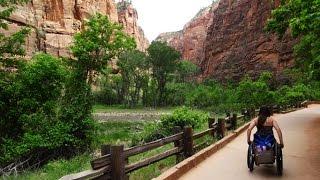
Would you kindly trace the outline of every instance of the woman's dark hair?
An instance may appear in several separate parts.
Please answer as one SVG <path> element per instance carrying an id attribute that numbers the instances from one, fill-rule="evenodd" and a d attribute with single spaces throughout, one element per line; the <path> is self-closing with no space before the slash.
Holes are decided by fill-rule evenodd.
<path id="1" fill-rule="evenodd" d="M 258 120 L 258 126 L 259 128 L 262 127 L 265 122 L 266 122 L 267 118 L 271 116 L 272 114 L 270 108 L 266 106 L 262 106 L 259 111 Z"/>

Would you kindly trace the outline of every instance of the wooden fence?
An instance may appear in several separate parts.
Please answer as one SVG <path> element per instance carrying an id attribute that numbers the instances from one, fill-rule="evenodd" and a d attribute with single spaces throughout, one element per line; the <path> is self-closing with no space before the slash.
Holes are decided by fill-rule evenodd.
<path id="1" fill-rule="evenodd" d="M 61 180 L 95 179 L 96 180 L 110 179 L 115 180 L 126 180 L 130 177 L 128 174 L 134 171 L 157 162 L 164 159 L 175 155 L 177 163 L 188 157 L 192 156 L 194 152 L 204 147 L 204 143 L 196 144 L 196 140 L 208 136 L 216 137 L 218 139 L 224 138 L 228 130 L 236 130 L 239 120 L 248 121 L 257 115 L 258 110 L 252 109 L 248 110 L 243 110 L 241 115 L 233 114 L 229 115 L 225 118 L 219 118 L 216 120 L 213 118 L 209 118 L 208 123 L 208 129 L 198 133 L 193 133 L 193 129 L 190 127 L 185 127 L 182 129 L 179 127 L 175 127 L 174 131 L 174 135 L 151 142 L 142 145 L 124 149 L 124 145 L 101 145 L 101 157 L 98 158 L 91 161 L 92 170 L 85 171 L 75 174 L 68 175 L 61 178 Z M 128 158 L 166 145 L 172 143 L 174 144 L 173 148 L 161 153 L 134 163 L 129 164 Z M 274 112 L 280 112 L 286 109 L 290 108 L 290 106 L 282 107 L 273 107 Z M 294 107 L 301 107 L 301 104 Z"/>
<path id="2" fill-rule="evenodd" d="M 179 126 L 174 128 L 175 134 L 146 144 L 125 149 L 123 145 L 101 145 L 101 157 L 98 158 L 91 161 L 92 170 L 85 171 L 75 174 L 68 175 L 61 178 L 61 180 L 93 179 L 100 180 L 104 179 L 121 180 L 128 179 L 128 174 L 134 171 L 172 156 L 176 156 L 177 163 L 188 157 L 192 156 L 197 151 L 204 147 L 206 142 L 197 144 L 195 140 L 208 136 L 216 137 L 219 139 L 223 138 L 226 134 L 227 130 L 235 130 L 239 120 L 248 120 L 256 114 L 256 111 L 249 113 L 246 112 L 242 115 L 234 114 L 230 117 L 216 119 L 212 118 L 209 118 L 208 123 L 208 129 L 198 133 L 193 133 L 193 129 L 190 127 L 185 127 L 182 130 Z M 173 148 L 156 155 L 131 164 L 128 163 L 128 158 L 166 145 L 172 143 L 174 144 Z"/>

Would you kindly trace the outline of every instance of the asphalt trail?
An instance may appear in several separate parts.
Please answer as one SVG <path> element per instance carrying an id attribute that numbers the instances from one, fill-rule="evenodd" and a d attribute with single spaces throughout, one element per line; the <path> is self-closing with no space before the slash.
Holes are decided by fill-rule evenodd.
<path id="1" fill-rule="evenodd" d="M 284 144 L 285 146 L 283 150 L 284 160 L 284 167 L 283 176 L 279 177 L 276 174 L 276 170 L 275 165 L 260 165 L 259 167 L 255 166 L 253 172 L 249 171 L 246 164 L 247 145 L 246 142 L 246 133 L 243 133 L 225 147 L 207 159 L 179 179 L 184 180 L 210 180 L 217 179 L 221 180 L 228 179 L 234 180 L 239 179 L 243 180 L 258 179 L 275 179 L 320 180 L 320 105 L 310 105 L 309 108 L 286 114 L 279 114 L 274 116 L 282 130 L 284 138 Z"/>

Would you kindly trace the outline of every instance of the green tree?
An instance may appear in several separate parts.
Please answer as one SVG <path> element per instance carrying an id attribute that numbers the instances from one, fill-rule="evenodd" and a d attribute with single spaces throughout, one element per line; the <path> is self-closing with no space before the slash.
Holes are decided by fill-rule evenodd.
<path id="1" fill-rule="evenodd" d="M 237 88 L 237 101 L 240 103 L 244 104 L 245 107 L 255 108 L 259 107 L 263 105 L 273 105 L 275 102 L 275 95 L 273 91 L 270 91 L 268 84 L 265 82 L 268 75 L 266 74 L 262 74 L 259 79 L 258 81 L 253 81 L 250 77 L 246 77 L 240 82 L 238 87 Z"/>
<path id="2" fill-rule="evenodd" d="M 177 73 L 179 83 L 180 82 L 187 82 L 189 79 L 189 81 L 194 79 L 193 78 L 198 72 L 199 74 L 200 68 L 198 66 L 189 61 L 185 60 L 178 62 Z"/>
<path id="3" fill-rule="evenodd" d="M 146 55 L 144 53 L 137 50 L 133 50 L 135 51 L 128 51 L 123 53 L 119 56 L 119 60 L 117 62 L 123 82 L 123 92 L 125 92 L 125 103 L 131 105 L 129 106 L 134 106 L 138 104 L 141 96 L 141 91 L 143 87 L 147 84 L 149 79 L 148 70 L 149 68 L 148 63 L 146 59 Z"/>
<path id="4" fill-rule="evenodd" d="M 69 134 L 66 132 L 68 128 L 58 120 L 59 103 L 67 74 L 66 68 L 61 61 L 46 54 L 39 54 L 32 58 L 25 66 L 18 70 L 16 77 L 10 87 L 8 88 L 12 95 L 9 100 L 12 104 L 6 104 L 8 109 L 7 113 L 1 115 L 0 120 L 1 124 L 0 131 L 3 142 L 0 150 L 3 155 L 0 159 L 0 164 L 1 166 L 24 157 L 31 156 L 32 161 L 38 157 L 41 161 L 44 155 L 49 155 L 43 152 L 54 150 L 68 143 Z"/>
<path id="5" fill-rule="evenodd" d="M 25 52 L 23 46 L 25 42 L 25 38 L 28 34 L 29 33 L 29 29 L 25 28 L 20 29 L 22 30 L 16 32 L 11 35 L 7 36 L 4 33 L 0 32 L 0 67 L 2 69 L 1 67 L 5 67 L 5 65 L 10 64 L 12 65 L 13 56 L 18 55 L 24 55 Z M 16 5 L 21 4 L 22 4 L 28 1 L 29 0 L 1 0 L 0 3 L 1 10 L 0 11 L 0 30 L 4 30 L 4 31 L 8 30 L 8 24 L 6 20 L 7 20 L 12 13 L 16 8 Z"/>
<path id="6" fill-rule="evenodd" d="M 211 86 L 200 85 L 195 88 L 188 94 L 187 93 L 186 104 L 193 107 L 203 108 L 217 106 L 220 104 L 224 101 L 223 97 L 224 95 L 224 91 L 220 85 L 216 84 L 209 85 Z"/>
<path id="7" fill-rule="evenodd" d="M 186 104 L 186 100 L 188 96 L 196 87 L 193 83 L 181 83 L 171 82 L 167 84 L 166 91 L 166 105 L 173 106 L 179 106 L 184 105 Z"/>
<path id="8" fill-rule="evenodd" d="M 164 97 L 166 84 L 167 84 L 169 75 L 173 73 L 177 68 L 178 64 L 178 60 L 179 60 L 181 56 L 180 53 L 165 43 L 163 42 L 155 41 L 151 43 L 151 44 L 147 50 L 149 55 L 149 59 L 152 71 L 152 75 L 156 81 L 157 83 L 157 104 L 163 105 L 163 101 Z"/>
<path id="9" fill-rule="evenodd" d="M 83 79 L 87 80 L 88 84 L 90 85 L 92 84 L 95 73 L 100 73 L 103 69 L 107 67 L 109 61 L 115 58 L 122 52 L 129 49 L 134 49 L 136 46 L 134 39 L 125 34 L 122 30 L 122 28 L 119 24 L 110 22 L 108 17 L 100 14 L 96 14 L 87 21 L 83 30 L 74 36 L 74 44 L 71 48 L 73 54 L 76 58 L 78 68 L 77 69 L 81 71 Z"/>
<path id="10" fill-rule="evenodd" d="M 124 33 L 121 26 L 115 23 L 110 22 L 107 16 L 104 16 L 100 14 L 96 14 L 87 21 L 83 30 L 74 36 L 74 45 L 70 48 L 76 60 L 71 62 L 71 67 L 72 73 L 66 84 L 66 89 L 61 104 L 61 116 L 59 117 L 61 121 L 68 124 L 72 127 L 70 133 L 74 139 L 72 146 L 76 150 L 82 150 L 90 145 L 92 141 L 94 125 L 91 115 L 92 110 L 93 98 L 91 87 L 94 77 L 94 75 L 102 72 L 106 69 L 109 61 L 117 57 L 122 52 L 128 49 L 131 49 L 135 47 L 135 41 Z"/>
<path id="11" fill-rule="evenodd" d="M 267 30 L 272 32 L 276 32 L 282 37 L 289 27 L 294 37 L 299 37 L 300 41 L 294 48 L 294 50 L 296 57 L 296 65 L 306 72 L 310 72 L 311 78 L 319 80 L 320 48 L 320 0 L 309 0 L 305 1 L 299 0 L 290 0 L 286 1 L 282 1 L 282 5 L 278 8 L 272 11 L 272 18 L 268 21 L 267 26 Z"/>
<path id="12" fill-rule="evenodd" d="M 15 95 L 15 89 L 13 88 L 17 69 L 24 65 L 24 61 L 20 61 L 22 55 L 26 54 L 23 46 L 25 42 L 25 37 L 28 35 L 29 31 L 27 28 L 23 28 L 19 31 L 15 32 L 10 35 L 6 35 L 3 32 L 7 31 L 9 27 L 8 26 L 7 20 L 12 13 L 16 9 L 16 5 L 25 3 L 25 0 L 18 0 L 14 1 L 10 0 L 1 0 L 0 3 L 0 138 L 0 147 L 3 143 L 4 138 L 13 137 L 17 137 L 21 134 L 19 131 L 21 127 L 19 122 L 17 120 L 17 115 L 16 106 L 17 98 Z M 4 154 L 1 151 L 0 154 Z M 10 128 L 10 132 L 8 131 Z"/>

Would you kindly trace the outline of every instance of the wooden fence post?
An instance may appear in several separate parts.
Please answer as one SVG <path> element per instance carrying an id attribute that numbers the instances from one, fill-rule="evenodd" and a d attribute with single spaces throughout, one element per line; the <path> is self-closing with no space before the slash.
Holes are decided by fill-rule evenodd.
<path id="1" fill-rule="evenodd" d="M 183 160 L 183 156 L 182 153 L 178 153 L 176 156 L 176 164 L 182 161 Z M 178 133 L 182 132 L 182 128 L 179 126 L 175 126 L 173 130 L 174 130 L 174 134 L 178 134 Z M 183 145 L 182 141 L 180 140 L 176 140 L 178 141 L 174 141 L 174 147 L 182 147 Z"/>
<path id="2" fill-rule="evenodd" d="M 246 121 L 250 120 L 250 114 L 248 109 L 244 109 L 243 116 L 244 114 L 244 121 Z"/>
<path id="3" fill-rule="evenodd" d="M 255 108 L 250 108 L 250 119 L 254 118 L 256 113 L 255 110 Z"/>
<path id="4" fill-rule="evenodd" d="M 101 145 L 101 156 L 103 156 L 109 154 L 110 154 L 111 150 L 111 145 L 107 144 L 108 145 Z M 109 180 L 110 178 L 110 176 L 107 172 L 107 174 L 102 174 L 104 175 L 94 178 L 92 179 L 94 180 Z"/>
<path id="5" fill-rule="evenodd" d="M 217 136 L 218 134 L 218 139 L 222 139 L 225 135 L 225 130 L 226 132 L 225 127 L 226 129 L 225 124 L 225 119 L 223 118 L 219 118 L 218 121 L 218 132 Z"/>
<path id="6" fill-rule="evenodd" d="M 213 126 L 213 125 L 215 121 L 215 118 L 211 117 L 208 119 L 208 127 L 209 129 L 214 127 Z M 213 129 L 210 134 L 211 134 L 212 137 L 214 137 L 214 135 L 215 131 Z"/>
<path id="7" fill-rule="evenodd" d="M 114 180 L 125 180 L 125 158 L 124 149 L 124 145 L 114 145 L 116 146 L 111 146 L 111 179 Z"/>
<path id="8" fill-rule="evenodd" d="M 235 130 L 237 126 L 237 114 L 235 113 L 233 113 L 233 115 L 231 119 L 231 126 L 233 130 Z"/>
<path id="9" fill-rule="evenodd" d="M 191 127 L 184 127 L 183 142 L 184 155 L 185 157 L 189 157 L 193 155 L 193 131 Z"/>

